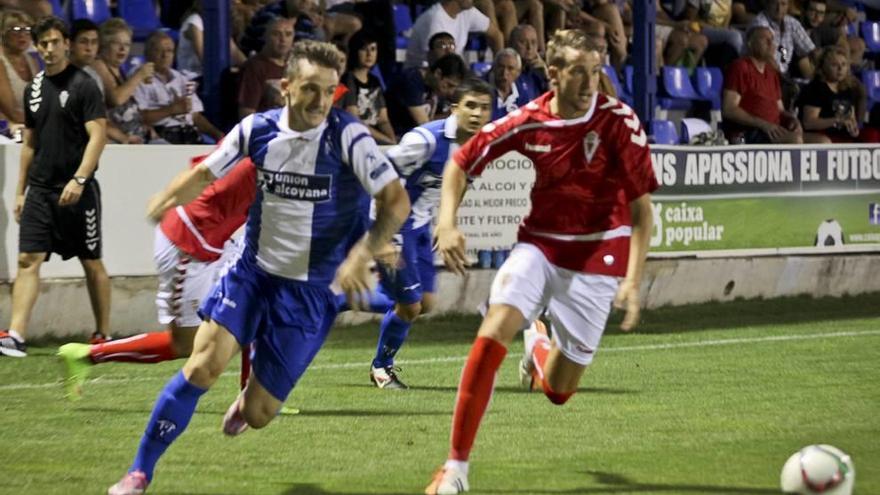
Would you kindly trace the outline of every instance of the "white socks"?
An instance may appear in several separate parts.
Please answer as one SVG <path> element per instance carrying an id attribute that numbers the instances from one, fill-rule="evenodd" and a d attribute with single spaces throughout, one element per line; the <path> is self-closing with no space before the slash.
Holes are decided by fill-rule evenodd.
<path id="1" fill-rule="evenodd" d="M 26 340 L 15 330 L 9 329 L 7 333 L 16 340 L 21 343 L 22 343 Z"/>
<path id="2" fill-rule="evenodd" d="M 468 461 L 459 461 L 450 459 L 445 462 L 444 467 L 448 469 L 454 469 L 467 476 L 469 463 Z"/>

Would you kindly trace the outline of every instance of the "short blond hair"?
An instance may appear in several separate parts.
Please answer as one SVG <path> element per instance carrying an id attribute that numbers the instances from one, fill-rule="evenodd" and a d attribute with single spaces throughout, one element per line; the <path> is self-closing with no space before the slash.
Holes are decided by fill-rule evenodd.
<path id="1" fill-rule="evenodd" d="M 580 51 L 596 51 L 601 53 L 599 48 L 584 31 L 577 29 L 557 30 L 551 37 L 547 44 L 546 53 L 546 62 L 548 66 L 550 65 L 562 68 L 566 66 L 565 57 L 565 48 L 571 48 Z"/>
<path id="2" fill-rule="evenodd" d="M 336 46 L 330 43 L 310 40 L 304 40 L 294 43 L 290 54 L 287 60 L 285 73 L 289 81 L 293 79 L 298 75 L 300 60 L 306 60 L 316 65 L 328 68 L 335 69 L 341 76 L 344 70 L 346 58 L 345 54 L 339 50 Z"/>
<path id="3" fill-rule="evenodd" d="M 131 28 L 123 18 L 114 17 L 102 23 L 99 28 L 99 36 L 100 48 L 104 49 L 107 45 L 109 38 L 121 32 L 125 32 L 130 36 L 132 36 L 133 32 Z"/>

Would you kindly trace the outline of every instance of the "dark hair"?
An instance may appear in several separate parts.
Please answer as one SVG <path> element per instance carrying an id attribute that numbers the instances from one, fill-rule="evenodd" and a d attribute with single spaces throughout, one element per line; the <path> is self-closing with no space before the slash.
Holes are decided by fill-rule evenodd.
<path id="1" fill-rule="evenodd" d="M 454 78 L 463 79 L 468 76 L 470 72 L 464 60 L 458 54 L 448 54 L 437 59 L 434 63 L 430 65 L 429 70 L 432 73 L 439 70 L 441 78 Z"/>
<path id="2" fill-rule="evenodd" d="M 53 29 L 59 31 L 64 39 L 70 39 L 68 27 L 66 23 L 61 19 L 55 16 L 47 16 L 38 20 L 31 30 L 32 39 L 34 43 L 38 42 L 41 36 Z"/>
<path id="3" fill-rule="evenodd" d="M 457 86 L 452 99 L 452 103 L 458 103 L 466 94 L 477 94 L 492 97 L 492 87 L 488 82 L 473 76 L 469 76 Z"/>
<path id="4" fill-rule="evenodd" d="M 446 31 L 441 31 L 436 33 L 429 38 L 428 46 L 429 50 L 432 50 L 434 44 L 438 39 L 443 38 L 451 38 L 454 43 L 455 39 L 454 36 Z"/>
<path id="5" fill-rule="evenodd" d="M 82 18 L 73 20 L 70 31 L 70 39 L 75 40 L 80 33 L 91 31 L 95 31 L 96 35 L 99 29 L 97 24 L 91 20 L 86 18 Z"/>
<path id="6" fill-rule="evenodd" d="M 352 35 L 349 40 L 347 48 L 347 61 L 346 65 L 348 70 L 353 70 L 357 68 L 359 63 L 357 52 L 372 43 L 378 43 L 376 37 L 371 33 L 362 29 Z"/>

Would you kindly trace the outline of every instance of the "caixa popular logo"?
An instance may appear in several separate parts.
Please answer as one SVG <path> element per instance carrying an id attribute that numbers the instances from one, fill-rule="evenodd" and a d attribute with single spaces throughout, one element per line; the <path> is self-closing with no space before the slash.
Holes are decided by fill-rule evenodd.
<path id="1" fill-rule="evenodd" d="M 880 225 L 880 203 L 869 203 L 868 213 L 869 217 L 869 223 L 872 225 Z"/>

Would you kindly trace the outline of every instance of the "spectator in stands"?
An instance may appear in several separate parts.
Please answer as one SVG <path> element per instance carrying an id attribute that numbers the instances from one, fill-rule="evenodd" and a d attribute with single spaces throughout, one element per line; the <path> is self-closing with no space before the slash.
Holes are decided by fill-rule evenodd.
<path id="1" fill-rule="evenodd" d="M 187 11 L 179 31 L 179 43 L 177 47 L 177 68 L 191 79 L 201 76 L 204 45 L 204 28 L 201 13 L 202 0 L 195 0 Z M 230 38 L 230 61 L 232 65 L 238 66 L 244 63 L 247 58 L 235 42 Z"/>
<path id="2" fill-rule="evenodd" d="M 92 66 L 101 78 L 105 90 L 104 94 L 108 111 L 108 122 L 124 133 L 124 140 L 116 142 L 135 144 L 142 144 L 155 140 L 156 136 L 149 127 L 144 124 L 136 102 L 133 97 L 136 89 L 143 82 L 150 80 L 155 71 L 153 62 L 145 62 L 129 77 L 122 69 L 122 65 L 129 57 L 132 41 L 132 31 L 122 18 L 113 18 L 103 22 L 99 28 L 99 39 L 100 43 L 99 54 Z"/>
<path id="3" fill-rule="evenodd" d="M 378 43 L 372 35 L 361 31 L 352 36 L 349 41 L 346 73 L 342 75 L 341 82 L 349 89 L 340 100 L 340 106 L 363 122 L 369 129 L 375 140 L 381 144 L 397 144 L 397 140 L 390 122 L 381 84 L 378 78 L 369 71 L 377 64 L 378 48 Z"/>
<path id="4" fill-rule="evenodd" d="M 260 52 L 249 59 L 242 68 L 240 85 L 237 97 L 239 117 L 243 118 L 250 114 L 282 106 L 284 102 L 281 92 L 281 81 L 284 77 L 284 70 L 287 58 L 292 48 L 294 35 L 294 22 L 291 18 L 277 17 L 271 20 L 265 32 L 265 43 Z"/>
<path id="5" fill-rule="evenodd" d="M 500 118 L 521 107 L 539 95 L 530 93 L 527 88 L 520 87 L 516 84 L 522 68 L 521 60 L 516 51 L 511 48 L 504 48 L 495 56 L 489 80 L 493 87 L 492 120 Z"/>
<path id="6" fill-rule="evenodd" d="M 457 86 L 470 73 L 463 59 L 454 53 L 442 57 L 429 67 L 405 69 L 389 87 L 387 94 L 394 96 L 386 99 L 390 119 L 396 135 L 400 136 L 414 127 L 449 115 L 451 98 Z"/>
<path id="7" fill-rule="evenodd" d="M 522 21 L 534 27 L 538 35 L 539 44 L 538 51 L 544 53 L 544 13 L 543 2 L 539 0 L 476 0 L 475 6 L 491 18 L 489 13 L 488 6 L 494 4 L 495 19 L 504 40 L 509 40 L 512 32 Z"/>
<path id="8" fill-rule="evenodd" d="M 0 118 L 8 121 L 10 128 L 21 128 L 24 124 L 24 115 L 23 98 L 26 85 L 32 80 L 39 70 L 36 61 L 27 53 L 32 45 L 31 32 L 32 18 L 22 11 L 11 10 L 3 13 L 0 23 L 2 39 L 2 52 L 0 52 Z"/>
<path id="9" fill-rule="evenodd" d="M 693 69 L 699 63 L 708 45 L 708 39 L 700 31 L 699 26 L 686 20 L 673 19 L 660 5 L 660 0 L 656 0 L 656 15 L 655 44 L 657 65 L 668 65 L 683 66 Z"/>
<path id="10" fill-rule="evenodd" d="M 814 68 L 811 59 L 818 57 L 818 50 L 798 20 L 787 14 L 789 0 L 766 0 L 765 9 L 755 17 L 752 26 L 764 26 L 771 29 L 778 47 L 775 58 L 778 69 L 782 75 L 787 75 L 789 71 L 789 65 L 794 62 L 798 69 L 798 73 L 801 77 L 808 78 L 813 76 Z"/>
<path id="11" fill-rule="evenodd" d="M 405 68 L 421 67 L 426 58 L 429 47 L 428 42 L 433 35 L 438 32 L 446 32 L 452 34 L 455 40 L 455 50 L 458 55 L 463 56 L 469 33 L 474 32 L 484 33 L 493 52 L 497 53 L 504 45 L 502 35 L 494 21 L 473 6 L 473 0 L 442 0 L 423 12 L 416 20 L 408 43 L 404 65 Z"/>
<path id="12" fill-rule="evenodd" d="M 566 19 L 567 26 L 582 29 L 587 22 L 598 21 L 605 25 L 607 45 L 611 64 L 618 69 L 622 67 L 627 56 L 627 38 L 623 21 L 622 10 L 626 9 L 626 2 L 617 2 L 613 0 L 582 0 L 581 8 L 575 8 Z"/>
<path id="13" fill-rule="evenodd" d="M 150 35 L 145 44 L 145 52 L 147 61 L 154 64 L 155 72 L 151 78 L 142 82 L 133 94 L 144 123 L 153 127 L 160 137 L 171 144 L 198 144 L 203 143 L 202 132 L 218 142 L 224 134 L 218 129 L 202 114 L 203 104 L 195 93 L 195 83 L 190 81 L 180 72 L 172 68 L 175 54 L 175 45 L 173 40 L 165 31 L 156 31 Z"/>
<path id="14" fill-rule="evenodd" d="M 798 106 L 801 111 L 803 128 L 808 131 L 814 131 L 826 137 L 827 142 L 877 142 L 877 130 L 870 128 L 859 129 L 859 122 L 863 122 L 865 117 L 865 92 L 859 81 L 850 74 L 847 52 L 840 46 L 825 47 L 819 59 L 816 76 L 801 92 Z"/>
<path id="15" fill-rule="evenodd" d="M 429 40 L 429 49 L 426 55 L 425 67 L 429 66 L 444 55 L 455 53 L 456 51 L 455 39 L 450 33 L 444 32 L 438 32 L 431 36 Z"/>
<path id="16" fill-rule="evenodd" d="M 607 61 L 608 57 L 607 48 L 607 36 L 604 23 L 594 20 L 585 22 L 583 30 L 593 43 L 600 55 L 603 61 Z M 604 70 L 599 74 L 600 79 L 598 87 L 599 92 L 616 98 L 618 95 L 613 83 L 607 74 Z M 610 70 L 616 70 L 612 66 Z"/>
<path id="17" fill-rule="evenodd" d="M 258 52 L 262 49 L 265 38 L 265 32 L 271 20 L 276 17 L 282 17 L 294 20 L 295 39 L 310 39 L 324 41 L 326 36 L 321 26 L 323 21 L 315 0 L 277 0 L 266 5 L 255 14 L 248 25 L 240 41 L 243 52 L 248 56 Z"/>
<path id="18" fill-rule="evenodd" d="M 523 66 L 518 82 L 522 85 L 532 88 L 533 92 L 540 95 L 546 92 L 549 88 L 546 65 L 539 52 L 540 44 L 536 29 L 528 24 L 519 24 L 511 33 L 508 45 L 519 53 Z"/>
<path id="19" fill-rule="evenodd" d="M 741 55 L 743 48 L 743 37 L 741 31 L 730 26 L 733 15 L 733 0 L 688 0 L 684 15 L 689 22 L 694 24 L 707 39 L 709 43 L 709 48 L 706 56 L 708 64 L 724 67 Z"/>
<path id="20" fill-rule="evenodd" d="M 98 86 L 100 92 L 103 96 L 105 91 L 100 76 L 91 65 L 96 61 L 99 45 L 99 40 L 98 27 L 91 19 L 77 19 L 72 22 L 70 36 L 71 41 L 70 50 L 70 62 L 84 71 L 91 76 Z"/>
<path id="21" fill-rule="evenodd" d="M 846 25 L 847 17 L 844 15 L 828 16 L 828 5 L 827 0 L 809 0 L 801 20 L 803 26 L 816 46 L 823 47 L 834 45 L 839 45 L 847 50 L 850 63 L 855 70 L 863 69 L 867 64 L 864 55 L 866 47 L 863 37 L 858 36 L 848 36 Z"/>
<path id="22" fill-rule="evenodd" d="M 752 26 L 747 35 L 746 55 L 729 64 L 724 79 L 722 113 L 728 137 L 731 143 L 803 143 L 802 131 L 796 119 L 783 113 L 780 75 L 775 67 L 774 60 L 776 49 L 773 32 L 767 26 Z"/>
<path id="23" fill-rule="evenodd" d="M 40 19 L 43 17 L 53 15 L 53 11 L 51 3 L 47 0 L 0 0 L 0 11 L 5 11 L 16 10 L 22 12 L 31 19 Z"/>
<path id="24" fill-rule="evenodd" d="M 731 25 L 738 27 L 747 26 L 751 25 L 755 18 L 762 10 L 764 0 L 734 0 L 732 4 L 732 14 Z"/>
<path id="25" fill-rule="evenodd" d="M 85 71 L 95 82 L 102 96 L 105 97 L 105 91 L 101 77 L 92 66 L 96 59 L 99 47 L 99 39 L 98 26 L 89 19 L 77 19 L 71 24 L 70 41 L 70 63 Z M 126 144 L 139 144 L 143 142 L 139 136 L 130 136 L 117 127 L 108 122 L 106 130 L 107 137 L 114 142 Z"/>

